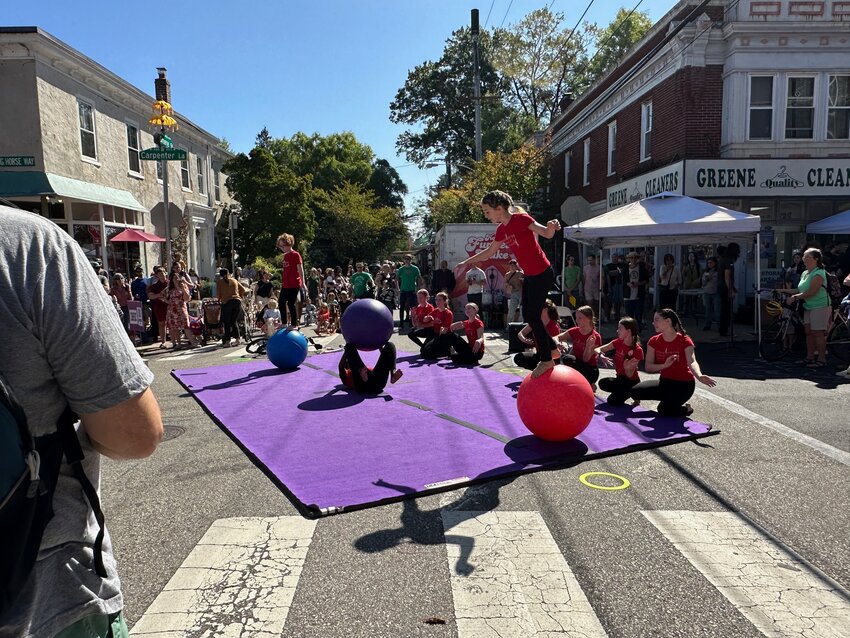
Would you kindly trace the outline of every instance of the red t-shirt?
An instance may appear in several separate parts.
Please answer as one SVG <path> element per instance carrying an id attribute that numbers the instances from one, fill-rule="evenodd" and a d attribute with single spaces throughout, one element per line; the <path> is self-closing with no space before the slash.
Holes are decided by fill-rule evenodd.
<path id="1" fill-rule="evenodd" d="M 416 318 L 416 323 L 420 328 L 424 328 L 426 329 L 432 327 L 423 321 L 424 317 L 431 314 L 434 310 L 434 308 L 429 302 L 424 306 L 418 305 L 411 309 L 411 314 Z"/>
<path id="2" fill-rule="evenodd" d="M 550 320 L 545 326 L 548 334 L 554 339 L 561 333 L 561 329 L 557 322 Z M 536 342 L 533 332 L 532 331 L 531 335 L 535 345 L 535 349 L 540 350 Z"/>
<path id="3" fill-rule="evenodd" d="M 685 352 L 686 347 L 695 347 L 692 339 L 688 336 L 677 333 L 675 338 L 671 341 L 665 341 L 661 334 L 657 334 L 650 338 L 647 345 L 655 350 L 655 364 L 663 364 L 672 354 L 678 354 L 678 361 L 660 372 L 660 376 L 671 380 L 688 381 L 695 379 L 687 363 Z"/>
<path id="4" fill-rule="evenodd" d="M 516 258 L 519 265 L 528 277 L 540 274 L 549 267 L 550 263 L 539 244 L 536 235 L 528 228 L 536 221 L 526 213 L 514 213 L 507 224 L 500 224 L 497 228 L 494 239 L 507 245 Z"/>
<path id="5" fill-rule="evenodd" d="M 302 280 L 297 266 L 303 263 L 301 255 L 297 251 L 293 250 L 284 254 L 282 268 L 282 288 L 302 288 Z"/>
<path id="6" fill-rule="evenodd" d="M 614 362 L 615 366 L 615 371 L 618 376 L 627 376 L 624 367 L 624 361 L 633 359 L 639 361 L 644 360 L 644 353 L 642 347 L 638 344 L 627 346 L 622 339 L 618 338 L 613 341 L 613 346 L 615 350 Z M 636 368 L 634 374 L 630 379 L 637 381 L 640 377 Z"/>
<path id="7" fill-rule="evenodd" d="M 478 329 L 484 327 L 483 322 L 478 318 L 471 320 L 463 320 L 463 326 L 469 345 L 472 346 L 478 338 Z M 479 352 L 484 352 L 484 345 L 482 341 L 482 347 Z"/>
<path id="8" fill-rule="evenodd" d="M 582 361 L 592 366 L 596 366 L 598 357 L 594 352 L 588 361 L 584 361 L 583 357 L 586 344 L 590 337 L 593 336 L 595 340 L 595 347 L 599 347 L 602 343 L 600 334 L 595 329 L 585 335 L 581 333 L 580 328 L 574 327 L 566 330 L 573 343 L 572 353 L 578 361 Z"/>
<path id="9" fill-rule="evenodd" d="M 439 329 L 444 327 L 448 329 L 453 321 L 453 312 L 447 308 L 442 310 L 438 308 L 433 309 L 430 314 L 433 319 L 431 325 L 437 334 L 439 334 Z"/>

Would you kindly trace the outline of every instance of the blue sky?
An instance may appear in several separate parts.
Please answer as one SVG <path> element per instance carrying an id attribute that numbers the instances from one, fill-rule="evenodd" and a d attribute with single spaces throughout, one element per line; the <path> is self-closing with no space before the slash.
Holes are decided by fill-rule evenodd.
<path id="1" fill-rule="evenodd" d="M 395 140 L 403 128 L 389 122 L 389 104 L 413 67 L 425 61 L 438 59 L 452 31 L 469 23 L 471 8 L 479 8 L 482 27 L 514 24 L 531 11 L 546 5 L 565 14 L 565 26 L 573 27 L 587 3 L 564 0 L 356 0 L 259 1 L 181 0 L 151 5 L 95 0 L 81 4 L 58 0 L 4 1 L 0 12 L 2 26 L 39 26 L 152 96 L 157 66 L 166 66 L 172 87 L 172 102 L 177 111 L 214 135 L 227 138 L 236 152 L 247 152 L 264 125 L 274 137 L 287 137 L 298 131 L 326 134 L 349 130 L 395 167 L 410 189 L 408 205 L 440 177 L 441 168 L 421 170 L 395 154 Z M 608 25 L 621 5 L 631 9 L 638 0 L 594 0 L 585 20 Z M 639 8 L 656 21 L 675 4 L 675 0 L 644 0 Z"/>

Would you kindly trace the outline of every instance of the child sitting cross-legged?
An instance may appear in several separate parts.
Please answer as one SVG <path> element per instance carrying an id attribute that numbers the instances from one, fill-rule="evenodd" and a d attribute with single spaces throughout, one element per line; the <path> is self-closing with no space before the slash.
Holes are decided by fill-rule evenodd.
<path id="1" fill-rule="evenodd" d="M 600 355 L 605 362 L 610 363 L 610 359 L 604 355 L 611 350 L 615 350 L 614 363 L 616 376 L 600 379 L 598 385 L 601 390 L 610 393 L 606 403 L 613 405 L 623 405 L 629 397 L 632 388 L 640 382 L 638 371 L 638 364 L 644 357 L 644 352 L 640 343 L 638 322 L 633 317 L 622 317 L 618 323 L 616 339 L 595 349 L 596 354 Z M 640 400 L 634 399 L 634 405 L 638 405 Z"/>
<path id="2" fill-rule="evenodd" d="M 330 309 L 329 305 L 325 302 L 320 302 L 317 318 L 317 326 L 316 331 L 317 335 L 324 335 L 334 332 L 334 328 L 332 324 Z"/>
<path id="3" fill-rule="evenodd" d="M 264 326 L 266 333 L 270 338 L 282 325 L 282 319 L 277 300 L 273 298 L 270 298 L 267 303 L 262 317 Z"/>
<path id="4" fill-rule="evenodd" d="M 444 292 L 438 292 L 435 297 L 437 307 L 423 319 L 426 326 L 431 326 L 434 332 L 433 338 L 425 342 L 421 348 L 421 356 L 426 359 L 435 359 L 448 356 L 451 345 L 451 326 L 453 322 L 453 312 L 447 307 L 448 295 Z"/>
<path id="5" fill-rule="evenodd" d="M 425 289 L 420 289 L 417 293 L 417 298 L 418 304 L 410 310 L 412 329 L 407 335 L 415 344 L 421 348 L 425 342 L 429 341 L 436 335 L 430 323 L 424 319 L 432 313 L 434 308 L 428 301 L 428 291 Z"/>
<path id="6" fill-rule="evenodd" d="M 453 362 L 458 364 L 473 365 L 477 364 L 483 357 L 485 349 L 484 338 L 484 323 L 478 316 L 478 306 L 474 303 L 467 303 L 464 310 L 467 320 L 451 323 L 451 347 L 455 352 L 449 355 Z M 464 330 L 467 341 L 454 332 L 454 330 Z"/>

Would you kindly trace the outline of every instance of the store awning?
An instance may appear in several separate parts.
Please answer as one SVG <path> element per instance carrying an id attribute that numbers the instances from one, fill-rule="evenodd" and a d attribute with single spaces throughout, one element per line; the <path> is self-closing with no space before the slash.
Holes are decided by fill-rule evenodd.
<path id="1" fill-rule="evenodd" d="M 136 200 L 132 193 L 128 191 L 90 183 L 46 172 L 34 171 L 0 171 L 0 196 L 8 198 L 23 197 L 39 197 L 43 195 L 56 195 L 61 197 L 115 206 L 127 209 L 148 212 L 146 208 Z"/>
<path id="2" fill-rule="evenodd" d="M 135 229 L 126 229 L 110 239 L 111 242 L 165 242 L 166 240 L 153 234 Z"/>

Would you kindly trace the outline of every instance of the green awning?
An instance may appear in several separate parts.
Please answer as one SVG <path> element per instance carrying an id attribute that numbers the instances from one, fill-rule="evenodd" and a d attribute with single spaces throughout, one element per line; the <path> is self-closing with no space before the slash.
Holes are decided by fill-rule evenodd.
<path id="1" fill-rule="evenodd" d="M 115 206 L 128 209 L 147 212 L 149 209 L 140 204 L 130 192 L 110 187 L 90 183 L 54 174 L 37 171 L 0 171 L 0 196 L 10 198 L 28 196 L 56 195 L 67 198 Z"/>

